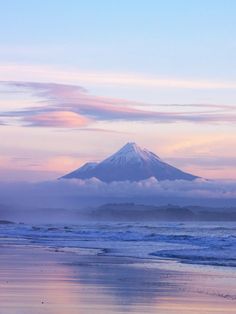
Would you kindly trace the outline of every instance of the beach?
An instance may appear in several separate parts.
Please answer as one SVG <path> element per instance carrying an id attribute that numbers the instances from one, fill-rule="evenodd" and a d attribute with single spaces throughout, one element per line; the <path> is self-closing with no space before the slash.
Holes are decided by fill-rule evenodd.
<path id="1" fill-rule="evenodd" d="M 49 247 L 44 247 L 33 244 L 28 244 L 23 241 L 11 238 L 12 239 L 1 239 L 0 276 L 0 314 L 63 314 L 128 313 L 193 314 L 217 313 L 222 314 L 235 313 L 236 303 L 236 272 L 231 268 L 207 266 L 196 266 L 183 264 L 168 260 L 160 260 L 106 255 L 102 250 L 94 248 L 84 248 L 74 251 Z"/>

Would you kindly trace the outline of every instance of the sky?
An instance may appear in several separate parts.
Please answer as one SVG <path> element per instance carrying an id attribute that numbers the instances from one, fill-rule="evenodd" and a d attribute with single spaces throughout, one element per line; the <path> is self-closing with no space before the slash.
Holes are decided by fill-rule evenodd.
<path id="1" fill-rule="evenodd" d="M 12 0 L 1 2 L 0 22 L 0 179 L 11 181 L 37 181 L 54 179 L 80 166 L 87 161 L 100 161 L 128 142 L 133 142 L 154 152 L 173 165 L 198 176 L 210 179 L 236 180 L 236 58 L 236 2 L 232 0 L 218 1 L 131 0 L 127 1 L 98 0 L 88 1 L 73 0 L 41 1 Z"/>

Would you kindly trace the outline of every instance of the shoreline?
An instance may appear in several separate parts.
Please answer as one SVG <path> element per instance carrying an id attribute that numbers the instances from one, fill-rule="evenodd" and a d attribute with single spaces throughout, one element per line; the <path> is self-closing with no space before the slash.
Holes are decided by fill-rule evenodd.
<path id="1" fill-rule="evenodd" d="M 50 314 L 101 313 L 148 313 L 153 314 L 157 312 L 161 314 L 201 314 L 212 313 L 226 314 L 235 313 L 236 299 L 236 276 L 213 267 L 204 271 L 204 266 L 200 267 L 186 265 L 171 261 L 163 261 L 143 260 L 136 258 L 104 255 L 93 249 L 80 249 L 76 252 L 67 252 L 50 248 L 30 245 L 8 245 L 1 246 L 0 272 L 1 276 L 0 294 L 1 308 L 4 314 L 19 314 L 46 313 Z"/>

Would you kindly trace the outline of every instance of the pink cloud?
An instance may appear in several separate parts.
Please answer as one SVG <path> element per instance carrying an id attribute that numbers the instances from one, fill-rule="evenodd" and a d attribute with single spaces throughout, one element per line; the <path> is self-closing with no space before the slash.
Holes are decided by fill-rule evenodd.
<path id="1" fill-rule="evenodd" d="M 31 126 L 48 127 L 59 127 L 70 128 L 83 127 L 89 124 L 90 120 L 85 117 L 73 112 L 67 111 L 56 111 L 54 112 L 47 112 L 30 116 L 26 116 L 24 120 Z"/>
<path id="2" fill-rule="evenodd" d="M 223 105 L 221 106 L 210 105 L 200 106 L 193 111 L 188 109 L 188 105 L 184 105 L 187 109 L 178 111 L 178 106 L 174 105 L 176 111 L 165 111 L 163 105 L 159 105 L 159 110 L 144 110 L 136 107 L 144 104 L 120 99 L 112 99 L 104 97 L 91 95 L 82 87 L 73 85 L 69 85 L 49 83 L 25 82 L 0 82 L 1 84 L 5 84 L 25 90 L 28 89 L 33 95 L 43 99 L 37 105 L 16 111 L 11 111 L 0 114 L 3 117 L 14 118 L 18 118 L 24 122 L 31 126 L 60 127 L 65 127 L 70 128 L 87 126 L 94 121 L 145 121 L 159 123 L 192 122 L 193 123 L 236 123 L 235 107 Z M 194 107 L 190 103 L 189 107 Z"/>

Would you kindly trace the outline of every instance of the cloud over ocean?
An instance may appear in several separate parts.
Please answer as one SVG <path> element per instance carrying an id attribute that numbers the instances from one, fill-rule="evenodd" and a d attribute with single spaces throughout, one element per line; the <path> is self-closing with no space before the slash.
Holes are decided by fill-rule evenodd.
<path id="1" fill-rule="evenodd" d="M 199 179 L 192 181 L 179 180 L 171 181 L 167 180 L 163 181 L 159 181 L 152 177 L 149 179 L 137 182 L 117 182 L 105 183 L 95 178 L 84 180 L 77 179 L 49 181 L 34 183 L 19 182 L 9 183 L 4 182 L 0 183 L 0 204 L 15 205 L 23 207 L 42 208 L 42 207 L 71 208 L 83 208 L 84 206 L 101 204 L 107 202 L 124 202 L 128 201 L 139 202 L 149 204 L 167 204 L 169 203 L 181 205 L 225 206 L 236 206 L 236 181 L 218 181 Z"/>

